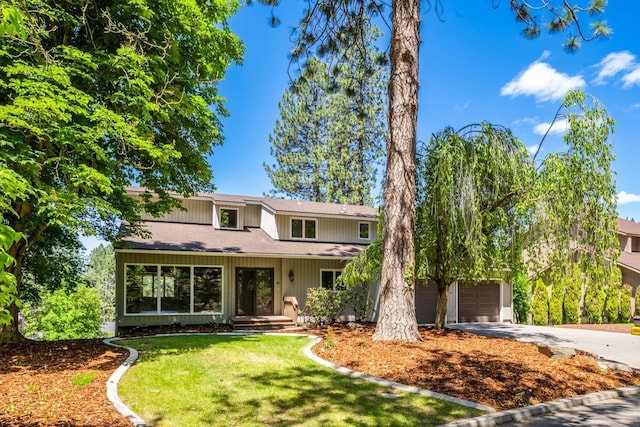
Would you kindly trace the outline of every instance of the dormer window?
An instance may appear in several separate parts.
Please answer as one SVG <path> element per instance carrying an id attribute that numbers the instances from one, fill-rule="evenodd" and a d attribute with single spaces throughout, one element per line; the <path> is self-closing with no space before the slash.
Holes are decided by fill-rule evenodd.
<path id="1" fill-rule="evenodd" d="M 369 240 L 371 239 L 370 232 L 370 224 L 367 222 L 360 222 L 358 227 L 358 238 L 362 240 Z"/>
<path id="2" fill-rule="evenodd" d="M 317 221 L 314 219 L 309 219 L 291 218 L 291 237 L 295 239 L 316 239 L 316 229 Z"/>
<path id="3" fill-rule="evenodd" d="M 238 209 L 228 208 L 220 208 L 220 228 L 227 229 L 238 229 Z"/>

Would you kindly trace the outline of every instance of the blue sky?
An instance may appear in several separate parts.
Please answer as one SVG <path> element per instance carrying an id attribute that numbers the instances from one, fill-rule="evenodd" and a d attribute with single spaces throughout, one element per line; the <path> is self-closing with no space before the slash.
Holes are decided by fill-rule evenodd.
<path id="1" fill-rule="evenodd" d="M 620 193 L 619 216 L 640 219 L 640 152 L 636 140 L 640 133 L 640 39 L 632 16 L 640 16 L 640 1 L 614 1 L 609 3 L 605 18 L 614 31 L 609 39 L 584 43 L 581 50 L 574 54 L 566 54 L 562 47 L 566 35 L 543 35 L 535 40 L 526 40 L 520 34 L 521 27 L 516 24 L 505 0 L 494 10 L 492 0 L 444 0 L 440 19 L 432 10 L 423 9 L 418 130 L 418 141 L 427 141 L 431 134 L 449 125 L 458 128 L 467 124 L 489 121 L 509 128 L 530 148 L 541 141 L 540 128 L 551 121 L 567 90 L 579 88 L 595 96 L 605 105 L 617 123 L 613 141 L 617 159 L 614 165 L 618 189 Z M 275 30 L 268 25 L 270 8 L 256 4 L 242 7 L 230 21 L 231 28 L 246 44 L 245 60 L 241 66 L 232 66 L 219 87 L 232 116 L 223 120 L 225 141 L 224 146 L 216 148 L 211 160 L 217 192 L 260 196 L 272 188 L 262 163 L 271 162 L 269 136 L 279 115 L 277 104 L 289 82 L 289 63 L 287 55 L 292 46 L 289 37 L 290 31 L 297 23 L 304 5 L 303 1 L 287 0 L 274 11 L 283 21 Z M 554 134 L 543 146 L 543 153 L 562 149 L 561 134 Z"/>
<path id="2" fill-rule="evenodd" d="M 640 220 L 640 146 L 637 141 L 640 134 L 640 41 L 634 17 L 640 16 L 640 1 L 611 1 L 604 17 L 613 30 L 611 38 L 584 43 L 581 50 L 574 54 L 565 53 L 562 46 L 567 36 L 542 34 L 537 40 L 526 40 L 520 34 L 521 27 L 514 20 L 506 0 L 443 0 L 443 10 L 440 18 L 431 10 L 423 9 L 421 36 L 418 141 L 427 141 L 432 134 L 448 126 L 458 129 L 464 125 L 486 121 L 508 127 L 530 148 L 540 143 L 545 123 L 551 122 L 567 90 L 577 87 L 598 98 L 617 122 L 613 142 L 617 158 L 614 164 L 619 195 L 618 216 Z M 263 162 L 271 162 L 269 137 L 279 116 L 278 102 L 289 83 L 290 32 L 300 18 L 305 2 L 298 0 L 286 0 L 275 11 L 282 21 L 278 28 L 271 28 L 268 23 L 271 9 L 262 5 L 243 6 L 230 21 L 231 28 L 247 46 L 243 64 L 231 66 L 219 87 L 231 115 L 223 120 L 225 141 L 223 146 L 216 147 L 210 160 L 218 193 L 261 196 L 272 188 L 263 166 Z M 541 154 L 564 149 L 561 133 L 553 133 L 544 143 Z M 94 245 L 91 238 L 84 243 L 90 250 Z M 495 10 L 492 3 L 500 3 Z"/>

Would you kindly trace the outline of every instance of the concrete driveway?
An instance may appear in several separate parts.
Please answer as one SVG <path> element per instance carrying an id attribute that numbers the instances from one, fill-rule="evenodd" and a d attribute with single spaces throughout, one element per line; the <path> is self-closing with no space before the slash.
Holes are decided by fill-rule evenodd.
<path id="1" fill-rule="evenodd" d="M 461 330 L 481 335 L 502 337 L 540 344 L 553 345 L 575 348 L 599 356 L 604 359 L 625 364 L 635 369 L 640 369 L 640 336 L 618 333 L 566 328 L 560 328 L 526 325 L 502 323 L 465 323 L 448 325 L 449 328 Z"/>

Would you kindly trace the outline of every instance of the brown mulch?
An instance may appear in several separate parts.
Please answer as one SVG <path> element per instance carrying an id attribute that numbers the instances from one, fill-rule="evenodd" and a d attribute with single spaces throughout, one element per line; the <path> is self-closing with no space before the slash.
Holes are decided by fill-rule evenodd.
<path id="1" fill-rule="evenodd" d="M 324 335 L 324 340 L 313 349 L 317 355 L 340 365 L 376 376 L 481 403 L 501 410 L 640 383 L 640 372 L 604 371 L 597 366 L 593 357 L 582 353 L 570 360 L 551 359 L 541 354 L 536 345 L 503 339 L 482 337 L 455 330 L 439 331 L 421 329 L 422 341 L 414 343 L 376 342 L 371 340 L 373 326 L 366 325 L 358 330 L 339 326 L 313 333 Z M 0 426 L 131 426 L 107 401 L 105 384 L 109 376 L 127 358 L 127 353 L 106 345 L 100 340 L 86 340 L 43 342 L 25 340 L 18 344 L 0 346 Z M 212 332 L 212 327 L 167 328 L 131 331 L 129 336 L 176 332 Z M 94 380 L 86 385 L 75 385 L 72 380 L 77 374 L 93 373 Z M 227 327 L 221 326 L 215 330 L 226 331 Z"/>

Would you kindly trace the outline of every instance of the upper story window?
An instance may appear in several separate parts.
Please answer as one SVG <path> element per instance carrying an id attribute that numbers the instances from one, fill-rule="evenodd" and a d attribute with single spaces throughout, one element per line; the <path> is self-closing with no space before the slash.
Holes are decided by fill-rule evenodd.
<path id="1" fill-rule="evenodd" d="M 238 209 L 228 208 L 220 208 L 220 228 L 234 229 L 238 229 Z"/>
<path id="2" fill-rule="evenodd" d="M 367 222 L 360 222 L 358 227 L 358 238 L 362 240 L 369 240 L 371 239 L 370 232 L 370 224 Z"/>
<path id="3" fill-rule="evenodd" d="M 309 219 L 291 218 L 291 237 L 297 239 L 317 239 L 317 221 L 314 219 Z"/>

